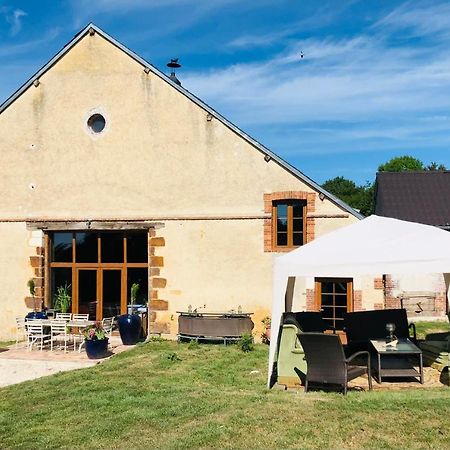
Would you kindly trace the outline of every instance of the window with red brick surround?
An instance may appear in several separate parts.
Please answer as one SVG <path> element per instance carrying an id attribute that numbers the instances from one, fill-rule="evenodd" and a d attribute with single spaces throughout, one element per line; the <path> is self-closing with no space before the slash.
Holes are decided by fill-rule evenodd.
<path id="1" fill-rule="evenodd" d="M 271 218 L 266 218 L 264 222 L 264 248 L 265 252 L 282 252 L 289 251 L 302 245 L 314 239 L 314 218 L 307 216 L 315 211 L 315 200 L 316 194 L 300 191 L 284 191 L 264 194 L 264 208 L 265 212 L 271 215 Z"/>

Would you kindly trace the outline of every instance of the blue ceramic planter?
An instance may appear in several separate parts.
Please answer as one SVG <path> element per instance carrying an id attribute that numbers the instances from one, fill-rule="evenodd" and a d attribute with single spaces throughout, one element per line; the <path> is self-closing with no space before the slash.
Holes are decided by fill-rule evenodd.
<path id="1" fill-rule="evenodd" d="M 24 317 L 27 319 L 48 319 L 48 317 L 46 313 L 44 312 L 30 312 Z"/>
<path id="2" fill-rule="evenodd" d="M 118 317 L 117 322 L 119 329 L 121 339 L 124 345 L 133 345 L 137 343 L 140 337 L 141 331 L 141 319 L 139 315 L 125 314 Z"/>
<path id="3" fill-rule="evenodd" d="M 85 345 L 86 353 L 89 359 L 98 359 L 103 358 L 107 356 L 108 350 L 108 343 L 109 339 L 106 338 L 101 340 L 85 340 Z"/>

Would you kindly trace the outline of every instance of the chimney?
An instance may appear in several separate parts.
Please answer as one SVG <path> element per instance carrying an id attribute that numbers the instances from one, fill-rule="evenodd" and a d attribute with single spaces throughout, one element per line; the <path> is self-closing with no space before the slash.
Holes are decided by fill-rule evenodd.
<path id="1" fill-rule="evenodd" d="M 167 67 L 171 68 L 171 72 L 169 78 L 175 83 L 181 86 L 181 83 L 176 76 L 175 72 L 175 68 L 176 69 L 181 67 L 181 64 L 178 63 L 178 58 L 173 58 L 175 59 L 171 59 L 169 63 L 167 63 Z"/>

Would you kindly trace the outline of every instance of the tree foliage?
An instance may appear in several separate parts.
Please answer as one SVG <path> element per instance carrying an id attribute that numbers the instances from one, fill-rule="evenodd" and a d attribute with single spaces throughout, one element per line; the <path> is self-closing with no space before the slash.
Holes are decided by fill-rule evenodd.
<path id="1" fill-rule="evenodd" d="M 364 215 L 371 215 L 373 208 L 373 185 L 369 183 L 359 186 L 356 183 L 341 176 L 338 176 L 325 182 L 322 186 L 328 191 Z"/>
<path id="2" fill-rule="evenodd" d="M 378 167 L 378 171 L 383 172 L 393 172 L 416 171 L 443 171 L 447 170 L 445 165 L 432 162 L 428 165 L 426 165 L 418 159 L 407 155 L 395 157 L 386 162 Z"/>
<path id="3" fill-rule="evenodd" d="M 341 176 L 338 176 L 325 182 L 322 187 L 358 211 L 365 216 L 373 214 L 374 210 L 374 197 L 375 183 L 368 182 L 364 185 L 358 186 L 356 183 Z M 378 171 L 383 172 L 423 171 L 443 171 L 447 170 L 445 165 L 432 162 L 427 166 L 421 161 L 411 156 L 406 155 L 393 158 L 378 167 Z"/>

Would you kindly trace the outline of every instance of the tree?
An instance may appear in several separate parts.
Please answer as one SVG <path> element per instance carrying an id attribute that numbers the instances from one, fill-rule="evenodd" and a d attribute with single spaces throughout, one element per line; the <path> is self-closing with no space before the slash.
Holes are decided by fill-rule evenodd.
<path id="1" fill-rule="evenodd" d="M 426 168 L 426 170 L 431 171 L 446 171 L 447 169 L 445 165 L 436 163 L 437 162 L 431 162 Z"/>
<path id="2" fill-rule="evenodd" d="M 338 176 L 325 182 L 322 187 L 355 209 L 359 211 L 364 215 L 369 215 L 372 213 L 373 205 L 373 184 L 369 183 L 365 185 L 361 186 L 356 185 L 356 183 L 341 176 Z"/>
<path id="3" fill-rule="evenodd" d="M 393 172 L 416 171 L 443 171 L 447 170 L 444 164 L 440 164 L 433 162 L 426 166 L 423 162 L 418 159 L 407 155 L 396 157 L 391 159 L 378 167 L 378 171 L 383 172 Z"/>
<path id="4" fill-rule="evenodd" d="M 406 155 L 404 156 L 396 157 L 383 164 L 378 167 L 378 171 L 383 172 L 393 172 L 416 171 L 422 171 L 426 169 L 423 162 L 411 156 Z"/>

